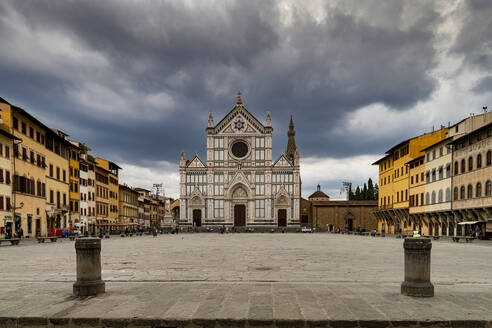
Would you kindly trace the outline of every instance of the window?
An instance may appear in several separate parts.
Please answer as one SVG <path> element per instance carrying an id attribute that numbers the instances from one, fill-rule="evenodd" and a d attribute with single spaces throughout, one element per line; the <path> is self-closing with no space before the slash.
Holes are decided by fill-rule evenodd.
<path id="1" fill-rule="evenodd" d="M 10 185 L 11 182 L 10 171 L 5 170 L 7 171 L 5 171 L 6 177 L 6 181 L 4 182 L 8 185 Z"/>
<path id="2" fill-rule="evenodd" d="M 458 162 L 455 162 L 454 165 L 454 175 L 458 175 L 459 171 L 459 166 Z"/>
<path id="3" fill-rule="evenodd" d="M 434 149 L 432 152 L 432 159 L 434 160 L 436 157 L 436 152 Z"/>
<path id="4" fill-rule="evenodd" d="M 29 136 L 34 139 L 34 130 L 31 126 L 29 129 Z"/>
<path id="5" fill-rule="evenodd" d="M 461 200 L 465 199 L 465 187 L 463 186 L 461 186 L 460 191 L 460 198 Z"/>
<path id="6" fill-rule="evenodd" d="M 414 178 L 415 177 L 411 176 L 411 184 L 414 184 Z"/>
<path id="7" fill-rule="evenodd" d="M 63 169 L 63 181 L 66 182 L 66 171 L 67 170 Z"/>
<path id="8" fill-rule="evenodd" d="M 473 170 L 473 158 L 471 157 L 469 157 L 468 162 L 468 170 L 471 171 Z"/>
<path id="9" fill-rule="evenodd" d="M 467 198 L 469 199 L 473 198 L 473 188 L 471 184 L 469 184 L 467 188 Z"/>
<path id="10" fill-rule="evenodd" d="M 443 189 L 439 190 L 438 195 L 438 203 L 442 203 L 443 201 L 443 190 L 441 190 Z"/>
<path id="11" fill-rule="evenodd" d="M 443 147 L 440 147 L 439 152 L 439 156 L 443 156 Z"/>
<path id="12" fill-rule="evenodd" d="M 436 202 L 436 192 L 434 191 L 432 191 L 432 204 L 435 204 Z"/>
<path id="13" fill-rule="evenodd" d="M 21 124 L 22 133 L 25 134 L 27 133 L 26 128 L 27 130 L 26 124 L 27 123 L 23 122 Z"/>
<path id="14" fill-rule="evenodd" d="M 436 181 L 436 171 L 434 168 L 432 171 L 432 180 L 433 182 Z"/>
<path id="15" fill-rule="evenodd" d="M 50 203 L 52 203 L 53 205 L 54 201 L 54 191 L 52 190 L 50 190 L 50 196 L 49 200 L 50 198 Z"/>
<path id="16" fill-rule="evenodd" d="M 446 202 L 449 202 L 450 200 L 451 195 L 450 194 L 450 188 L 447 188 L 446 191 Z M 456 188 L 456 192 L 457 194 L 457 190 Z"/>
<path id="17" fill-rule="evenodd" d="M 465 159 L 462 159 L 461 164 L 461 173 L 465 173 L 465 169 L 466 163 Z"/>
<path id="18" fill-rule="evenodd" d="M 261 218 L 265 217 L 265 200 L 263 199 L 259 199 L 261 200 L 255 200 L 255 215 L 257 218 Z"/>
<path id="19" fill-rule="evenodd" d="M 430 173 L 428 170 L 426 173 L 426 183 L 429 183 L 430 181 Z"/>
<path id="20" fill-rule="evenodd" d="M 476 185 L 476 197 L 481 197 L 482 195 L 481 196 L 482 191 L 482 187 L 480 182 L 479 181 Z"/>
<path id="21" fill-rule="evenodd" d="M 10 158 L 10 150 L 9 146 L 6 145 L 5 148 L 5 156 L 6 158 Z"/>
<path id="22" fill-rule="evenodd" d="M 443 179 L 443 167 L 441 167 L 443 166 L 439 167 L 438 172 L 438 176 L 439 180 Z"/>
<path id="23" fill-rule="evenodd" d="M 58 167 L 56 167 L 56 179 L 60 180 L 60 168 Z"/>
<path id="24" fill-rule="evenodd" d="M 477 161 L 476 166 L 477 164 L 477 169 L 481 168 L 482 164 L 482 159 L 481 154 L 478 154 L 477 157 Z"/>
<path id="25" fill-rule="evenodd" d="M 224 139 L 222 138 L 215 138 L 214 141 L 214 148 L 223 148 L 224 146 Z"/>
<path id="26" fill-rule="evenodd" d="M 3 196 L 0 196 L 0 210 L 4 210 L 4 200 Z"/>
<path id="27" fill-rule="evenodd" d="M 18 122 L 18 120 L 15 116 L 13 119 L 13 128 L 17 130 L 19 129 Z"/>
<path id="28" fill-rule="evenodd" d="M 489 179 L 486 183 L 485 194 L 485 196 L 491 196 L 492 194 L 492 183 Z"/>
<path id="29" fill-rule="evenodd" d="M 255 186 L 256 190 L 256 195 L 264 195 L 265 193 L 265 185 L 263 184 L 258 184 Z"/>
<path id="30" fill-rule="evenodd" d="M 265 138 L 263 137 L 257 137 L 255 140 L 255 144 L 256 148 L 264 148 L 265 146 Z"/>
<path id="31" fill-rule="evenodd" d="M 458 200 L 458 187 L 455 187 L 454 190 L 454 200 Z"/>
<path id="32" fill-rule="evenodd" d="M 36 141 L 39 142 L 40 142 L 40 134 L 37 130 L 36 135 Z"/>
<path id="33" fill-rule="evenodd" d="M 492 165 L 492 151 L 489 150 L 487 153 L 486 158 L 486 165 L 488 166 Z"/>
<path id="34" fill-rule="evenodd" d="M 214 160 L 224 160 L 224 151 L 222 150 L 215 150 L 214 153 Z"/>
<path id="35" fill-rule="evenodd" d="M 54 172 L 53 171 L 54 169 L 52 164 L 50 164 L 49 167 L 49 171 L 50 177 L 53 177 Z"/>
<path id="36" fill-rule="evenodd" d="M 426 201 L 425 199 L 426 205 L 428 205 L 430 204 L 430 195 L 427 191 L 426 196 Z"/>
<path id="37" fill-rule="evenodd" d="M 447 164 L 446 169 L 446 178 L 449 178 L 451 173 L 451 165 L 449 164 Z"/>
<path id="38" fill-rule="evenodd" d="M 217 218 L 223 218 L 224 216 L 224 200 L 214 200 L 214 217 Z"/>
<path id="39" fill-rule="evenodd" d="M 429 162 L 430 160 L 430 153 L 427 153 L 426 156 L 426 161 Z"/>
<path id="40" fill-rule="evenodd" d="M 256 150 L 255 153 L 255 159 L 258 160 L 265 160 L 265 150 Z"/>

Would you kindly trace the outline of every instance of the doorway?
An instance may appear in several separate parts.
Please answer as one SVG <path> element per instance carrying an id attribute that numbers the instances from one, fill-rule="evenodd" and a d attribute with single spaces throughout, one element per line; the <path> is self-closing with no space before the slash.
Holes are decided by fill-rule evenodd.
<path id="1" fill-rule="evenodd" d="M 278 212 L 278 227 L 286 227 L 287 225 L 287 210 L 285 209 L 279 209 Z"/>
<path id="2" fill-rule="evenodd" d="M 301 218 L 301 226 L 308 226 L 309 224 L 308 216 L 306 215 L 302 215 Z"/>
<path id="3" fill-rule="evenodd" d="M 193 212 L 193 225 L 196 227 L 201 227 L 201 210 L 199 209 L 194 209 Z"/>
<path id="4" fill-rule="evenodd" d="M 346 231 L 353 231 L 353 219 L 351 218 L 346 218 Z M 384 230 L 384 227 L 383 228 Z"/>
<path id="5" fill-rule="evenodd" d="M 244 227 L 246 224 L 246 209 L 245 205 L 235 205 L 234 208 L 234 226 L 237 227 Z"/>

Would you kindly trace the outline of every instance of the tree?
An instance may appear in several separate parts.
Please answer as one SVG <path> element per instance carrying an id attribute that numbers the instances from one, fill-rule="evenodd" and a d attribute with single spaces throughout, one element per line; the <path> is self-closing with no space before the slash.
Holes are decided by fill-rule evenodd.
<path id="1" fill-rule="evenodd" d="M 361 191 L 359 186 L 357 186 L 354 197 L 354 200 L 361 200 Z"/>
<path id="2" fill-rule="evenodd" d="M 80 148 L 82 153 L 86 154 L 90 151 L 92 150 L 92 149 L 83 143 L 80 143 Z"/>
<path id="3" fill-rule="evenodd" d="M 354 194 L 352 190 L 352 184 L 349 184 L 348 194 L 348 198 L 349 200 L 353 200 Z"/>
<path id="4" fill-rule="evenodd" d="M 370 177 L 368 180 L 368 200 L 374 200 L 378 198 L 375 198 L 375 192 L 372 180 Z"/>
<path id="5" fill-rule="evenodd" d="M 368 196 L 369 198 L 368 192 L 367 185 L 368 184 L 364 183 L 362 191 L 361 199 L 363 200 L 367 200 L 369 199 Z"/>

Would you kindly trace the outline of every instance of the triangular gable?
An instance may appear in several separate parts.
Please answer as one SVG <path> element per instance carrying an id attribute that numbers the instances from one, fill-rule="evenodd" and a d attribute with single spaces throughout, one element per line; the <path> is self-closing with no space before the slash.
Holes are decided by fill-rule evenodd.
<path id="1" fill-rule="evenodd" d="M 236 114 L 232 119 L 230 123 L 220 130 L 215 133 L 218 134 L 231 134 L 252 133 L 262 133 L 258 129 L 249 122 L 244 115 L 237 113 Z M 241 128 L 239 131 L 236 127 L 240 124 Z"/>
<path id="2" fill-rule="evenodd" d="M 199 155 L 195 155 L 188 165 L 187 167 L 194 167 L 201 168 L 205 168 L 206 166 L 203 162 L 198 156 Z"/>
<path id="3" fill-rule="evenodd" d="M 230 186 L 232 186 L 238 183 L 241 183 L 249 187 L 250 183 L 245 175 L 242 171 L 238 171 L 235 176 L 230 180 L 229 185 Z"/>
<path id="4" fill-rule="evenodd" d="M 247 111 L 245 107 L 241 105 L 236 105 L 214 128 L 214 133 L 217 134 L 224 131 L 225 129 L 229 127 L 233 120 L 239 115 L 243 117 L 248 125 L 253 129 L 261 133 L 265 133 L 265 128 L 261 122 L 248 111 Z"/>
<path id="5" fill-rule="evenodd" d="M 274 162 L 273 166 L 276 167 L 292 167 L 292 165 L 288 160 L 284 154 L 281 154 L 279 158 Z"/>

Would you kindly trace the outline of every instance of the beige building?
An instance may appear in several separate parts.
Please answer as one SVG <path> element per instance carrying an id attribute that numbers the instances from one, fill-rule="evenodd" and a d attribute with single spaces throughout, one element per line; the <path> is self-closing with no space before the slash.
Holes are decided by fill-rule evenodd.
<path id="1" fill-rule="evenodd" d="M 13 144 L 22 141 L 20 138 L 16 137 L 7 131 L 8 127 L 4 124 L 0 122 L 0 238 L 6 238 L 6 231 L 11 237 L 14 230 L 14 224 L 12 208 L 12 170 L 13 168 L 12 157 Z"/>
<path id="2" fill-rule="evenodd" d="M 453 164 L 454 174 L 452 182 L 453 194 L 453 201 L 452 206 L 455 216 L 455 220 L 461 221 L 455 228 L 457 234 L 464 234 L 461 228 L 470 229 L 474 224 L 478 223 L 482 226 L 482 231 L 487 231 L 487 235 L 492 237 L 492 224 L 488 221 L 492 221 L 492 138 L 492 123 L 490 123 L 468 134 L 463 135 L 453 141 L 454 152 L 453 153 Z"/>
<path id="3" fill-rule="evenodd" d="M 130 227 L 134 227 L 138 225 L 139 221 L 139 203 L 138 201 L 139 193 L 133 189 L 129 186 L 120 184 L 119 187 L 119 207 L 120 223 L 129 224 Z"/>
<path id="4" fill-rule="evenodd" d="M 118 198 L 119 188 L 118 171 L 122 168 L 112 162 L 99 157 L 95 159 L 97 166 L 105 170 L 107 174 L 108 182 L 107 186 L 108 196 L 108 212 L 107 217 L 110 222 L 117 222 L 119 215 L 118 211 L 119 205 Z"/>

